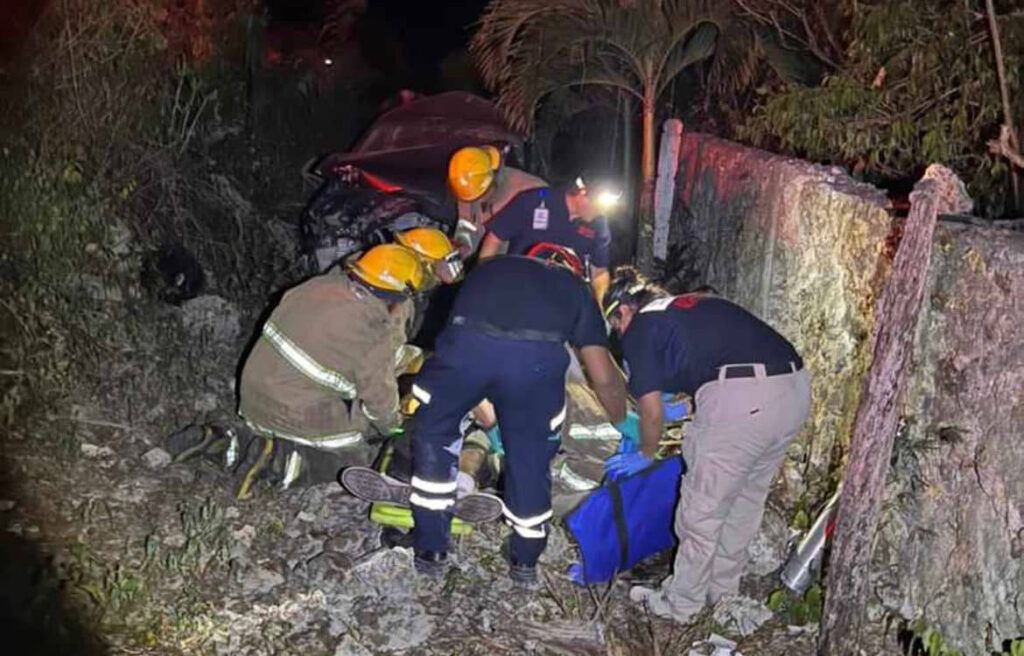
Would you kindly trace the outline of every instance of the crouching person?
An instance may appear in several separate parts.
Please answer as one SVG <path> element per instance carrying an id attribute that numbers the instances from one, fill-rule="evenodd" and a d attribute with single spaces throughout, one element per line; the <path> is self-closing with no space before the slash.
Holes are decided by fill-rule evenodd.
<path id="1" fill-rule="evenodd" d="M 336 267 L 287 291 L 265 324 L 243 367 L 239 390 L 239 414 L 258 437 L 249 448 L 251 464 L 237 493 L 240 498 L 248 496 L 255 474 L 271 463 L 282 488 L 288 488 L 305 474 L 329 472 L 321 477 L 331 481 L 342 466 L 369 462 L 373 454 L 365 439 L 372 433 L 388 434 L 399 426 L 399 397 L 395 371 L 398 346 L 404 343 L 410 296 L 423 287 L 425 276 L 420 257 L 404 246 L 389 244 L 373 247 L 345 268 Z"/>
<path id="2" fill-rule="evenodd" d="M 536 562 L 545 548 L 551 511 L 550 461 L 559 448 L 560 431 L 566 415 L 565 378 L 568 361 L 565 342 L 578 348 L 591 383 L 613 422 L 625 417 L 625 390 L 607 348 L 607 337 L 601 313 L 582 279 L 582 263 L 568 248 L 549 245 L 533 250 L 533 257 L 509 256 L 486 261 L 469 275 L 456 299 L 449 323 L 438 339 L 436 352 L 416 378 L 413 391 L 422 405 L 417 413 L 410 498 L 415 524 L 413 535 L 416 568 L 421 574 L 438 575 L 445 571 L 451 514 L 456 501 L 456 475 L 460 450 L 459 421 L 485 397 L 493 403 L 501 428 L 505 455 L 504 487 L 505 518 L 513 530 L 507 546 L 511 578 L 524 584 L 536 581 Z"/>
<path id="3" fill-rule="evenodd" d="M 810 413 L 810 376 L 794 346 L 764 322 L 734 303 L 710 294 L 670 295 L 627 266 L 618 269 L 603 302 L 610 325 L 620 336 L 631 394 L 636 398 L 639 411 L 640 448 L 623 452 L 608 460 L 608 472 L 627 476 L 651 465 L 665 421 L 662 393 L 685 393 L 695 400 L 695 415 L 681 447 L 688 471 L 683 476 L 674 527 L 679 543 L 671 575 L 657 589 L 633 587 L 630 598 L 644 602 L 652 613 L 685 623 L 706 604 L 737 592 L 748 549 L 761 523 L 766 498 L 789 445 Z"/>

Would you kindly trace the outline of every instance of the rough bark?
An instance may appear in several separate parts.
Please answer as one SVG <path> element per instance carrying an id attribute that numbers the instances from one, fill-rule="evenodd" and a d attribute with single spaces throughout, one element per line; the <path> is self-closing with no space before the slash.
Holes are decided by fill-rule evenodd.
<path id="1" fill-rule="evenodd" d="M 654 271 L 654 260 L 653 255 L 655 171 L 654 100 L 653 96 L 644 98 L 642 112 L 642 160 L 641 164 L 642 186 L 639 206 L 636 251 L 636 263 L 639 269 L 650 276 Z"/>
<path id="2" fill-rule="evenodd" d="M 911 194 L 911 209 L 894 263 L 892 273 L 878 304 L 873 344 L 873 361 L 855 421 L 844 491 L 839 504 L 835 541 L 829 567 L 829 586 L 818 652 L 832 656 L 858 655 L 867 599 L 871 553 L 899 416 L 900 395 L 905 384 L 908 362 L 930 262 L 933 235 L 938 213 L 969 212 L 971 203 L 965 197 L 962 185 L 948 169 L 933 164 Z"/>
<path id="3" fill-rule="evenodd" d="M 913 361 L 892 461 L 893 465 L 873 555 L 871 590 L 882 606 L 876 610 L 901 617 L 912 624 L 938 630 L 947 646 L 964 654 L 1002 653 L 1006 642 L 1024 634 L 1024 476 L 1024 348 L 1024 233 L 985 225 L 966 224 L 944 221 L 936 228 L 926 300 L 916 332 Z"/>

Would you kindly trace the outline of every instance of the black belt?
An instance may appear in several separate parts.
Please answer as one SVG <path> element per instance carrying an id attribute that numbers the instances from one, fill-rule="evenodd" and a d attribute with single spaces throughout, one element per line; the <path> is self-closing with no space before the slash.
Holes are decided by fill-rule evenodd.
<path id="1" fill-rule="evenodd" d="M 803 369 L 803 362 L 799 358 L 794 361 L 788 361 L 784 363 L 761 363 L 764 368 L 766 376 L 774 376 L 788 374 L 797 372 Z M 757 376 L 756 365 L 752 364 L 744 365 L 725 365 L 725 379 L 737 378 L 752 378 Z"/>
<path id="2" fill-rule="evenodd" d="M 529 341 L 563 343 L 566 338 L 559 332 L 528 329 L 503 329 L 487 321 L 456 315 L 451 318 L 450 325 L 465 327 L 490 337 L 515 341 Z"/>

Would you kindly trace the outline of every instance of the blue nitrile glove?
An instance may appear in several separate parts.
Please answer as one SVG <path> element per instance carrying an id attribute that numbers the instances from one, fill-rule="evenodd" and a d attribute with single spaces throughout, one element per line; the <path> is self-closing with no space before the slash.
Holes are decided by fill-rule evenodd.
<path id="1" fill-rule="evenodd" d="M 612 456 L 605 461 L 605 470 L 607 475 L 613 480 L 639 472 L 648 467 L 654 462 L 653 459 L 646 456 L 640 451 L 618 454 Z"/>
<path id="2" fill-rule="evenodd" d="M 627 411 L 625 419 L 613 427 L 621 434 L 621 438 L 618 453 L 629 453 L 637 451 L 639 447 L 640 435 L 639 416 L 633 410 Z"/>
<path id="3" fill-rule="evenodd" d="M 686 403 L 682 398 L 676 399 L 676 395 L 668 393 L 663 393 L 661 397 L 663 409 L 664 421 L 670 423 L 681 421 L 688 417 L 688 409 Z"/>
<path id="4" fill-rule="evenodd" d="M 491 450 L 495 455 L 502 456 L 505 454 L 501 437 L 500 427 L 496 424 L 492 427 L 485 430 L 487 436 L 490 443 Z"/>

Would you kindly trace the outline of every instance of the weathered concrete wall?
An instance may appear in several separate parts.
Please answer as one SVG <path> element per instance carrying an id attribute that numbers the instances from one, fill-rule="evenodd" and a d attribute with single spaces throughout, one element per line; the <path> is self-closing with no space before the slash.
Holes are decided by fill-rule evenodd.
<path id="1" fill-rule="evenodd" d="M 904 428 L 896 440 L 886 513 L 875 554 L 879 576 L 876 589 L 884 604 L 909 619 L 918 619 L 941 632 L 947 643 L 967 654 L 1001 652 L 1002 641 L 1024 636 L 1024 361 L 1024 234 L 990 229 L 943 224 L 937 229 L 926 301 L 917 332 L 911 381 L 903 410 Z"/>
<path id="2" fill-rule="evenodd" d="M 873 187 L 854 182 L 841 171 L 775 155 L 702 134 L 685 134 L 678 176 L 678 195 L 672 228 L 669 269 L 682 269 L 678 278 L 686 288 L 706 283 L 765 319 L 798 347 L 814 377 L 812 415 L 801 437 L 794 444 L 785 472 L 785 497 L 793 500 L 831 471 L 838 444 L 845 445 L 860 394 L 867 363 L 866 343 L 872 324 L 875 298 L 889 263 L 884 251 L 891 224 L 884 195 Z"/>

